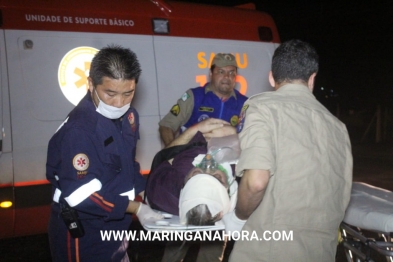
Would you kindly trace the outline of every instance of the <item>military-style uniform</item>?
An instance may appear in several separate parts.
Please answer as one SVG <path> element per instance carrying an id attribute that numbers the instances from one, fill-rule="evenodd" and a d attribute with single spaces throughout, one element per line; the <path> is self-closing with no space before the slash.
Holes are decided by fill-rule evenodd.
<path id="1" fill-rule="evenodd" d="M 336 252 L 339 225 L 342 220 L 349 201 L 352 181 L 352 157 L 349 137 L 345 126 L 324 107 L 316 99 L 306 86 L 293 84 L 281 86 L 276 92 L 266 92 L 252 97 L 245 103 L 243 111 L 245 114 L 243 130 L 239 134 L 242 152 L 236 168 L 237 175 L 242 175 L 243 170 L 254 169 L 269 170 L 271 176 L 262 201 L 242 228 L 250 234 L 257 233 L 259 240 L 237 240 L 229 261 L 264 261 L 275 262 L 292 261 L 297 262 L 334 261 Z"/>
<path id="2" fill-rule="evenodd" d="M 48 146 L 47 169 L 46 174 L 53 187 L 53 201 L 49 229 L 49 234 L 52 257 L 55 261 L 74 261 L 78 259 L 82 261 L 119 261 L 128 257 L 126 252 L 128 241 L 102 241 L 100 230 L 127 230 L 132 220 L 131 214 L 124 214 L 129 202 L 145 188 L 145 180 L 139 172 L 139 164 L 135 162 L 136 144 L 139 137 L 139 117 L 137 111 L 131 107 L 121 119 L 111 120 L 96 112 L 96 108 L 88 91 L 87 94 L 69 115 L 67 119 L 51 139 Z M 60 203 L 65 201 L 77 211 L 86 234 L 77 240 L 71 237 L 60 215 Z M 60 180 L 56 181 L 55 176 Z"/>
<path id="3" fill-rule="evenodd" d="M 214 94 L 208 82 L 203 88 L 199 87 L 187 90 L 183 95 L 171 109 L 169 113 L 159 122 L 159 125 L 171 128 L 174 132 L 181 127 L 183 131 L 189 127 L 208 118 L 216 118 L 224 120 L 228 122 L 233 126 L 237 126 L 239 120 L 239 116 L 242 106 L 247 99 L 248 98 L 235 89 L 230 97 L 224 101 Z"/>

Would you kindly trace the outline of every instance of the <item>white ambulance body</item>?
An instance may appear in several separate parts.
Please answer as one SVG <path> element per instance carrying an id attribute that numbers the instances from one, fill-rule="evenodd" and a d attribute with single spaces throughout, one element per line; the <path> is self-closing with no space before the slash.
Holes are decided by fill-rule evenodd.
<path id="1" fill-rule="evenodd" d="M 45 175 L 45 166 L 48 141 L 69 113 L 87 91 L 86 81 L 91 59 L 97 50 L 110 44 L 117 44 L 131 49 L 136 53 L 141 64 L 142 74 L 132 103 L 140 115 L 140 140 L 137 146 L 137 159 L 140 163 L 143 173 L 148 173 L 153 157 L 162 147 L 158 131 L 158 122 L 170 109 L 187 89 L 207 83 L 210 63 L 215 53 L 224 52 L 235 54 L 239 65 L 237 81 L 237 88 L 248 96 L 271 89 L 267 79 L 272 54 L 280 41 L 273 21 L 268 14 L 243 8 L 210 6 L 185 3 L 141 0 L 123 1 L 56 1 L 0 0 L 0 126 L 1 130 L 0 145 L 0 202 L 2 206 L 13 205 L 7 208 L 0 208 L 0 238 L 45 232 L 49 214 L 49 205 L 51 201 L 51 191 Z"/>

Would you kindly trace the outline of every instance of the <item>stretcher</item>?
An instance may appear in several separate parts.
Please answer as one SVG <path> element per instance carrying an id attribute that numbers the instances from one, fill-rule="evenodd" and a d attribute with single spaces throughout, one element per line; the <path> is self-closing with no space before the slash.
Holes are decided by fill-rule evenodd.
<path id="1" fill-rule="evenodd" d="M 221 220 L 216 222 L 215 225 L 207 226 L 203 226 L 185 225 L 181 224 L 179 216 L 174 215 L 166 213 L 159 211 L 155 211 L 162 213 L 164 217 L 163 219 L 157 221 L 155 220 L 148 220 L 141 222 L 142 225 L 145 230 L 150 231 L 166 232 L 173 231 L 193 232 L 200 231 L 207 231 L 224 230 L 225 226 Z"/>
<path id="2" fill-rule="evenodd" d="M 366 184 L 358 182 L 354 182 L 352 186 L 351 197 L 343 222 L 341 223 L 340 230 L 347 261 L 351 262 L 370 261 L 393 261 L 393 245 L 392 241 L 393 223 L 393 192 Z"/>

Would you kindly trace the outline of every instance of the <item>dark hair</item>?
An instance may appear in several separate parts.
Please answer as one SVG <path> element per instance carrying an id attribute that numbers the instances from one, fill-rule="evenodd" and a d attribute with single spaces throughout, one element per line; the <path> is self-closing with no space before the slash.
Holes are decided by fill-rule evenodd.
<path id="1" fill-rule="evenodd" d="M 98 52 L 94 57 L 91 64 L 89 76 L 92 80 L 93 85 L 96 86 L 103 83 L 102 82 L 103 77 L 108 77 L 112 79 L 123 80 L 130 80 L 134 79 L 137 84 L 141 72 L 141 68 L 139 62 L 135 53 L 128 48 L 124 48 L 118 45 L 109 45 Z"/>
<path id="2" fill-rule="evenodd" d="M 216 221 L 217 221 L 222 218 L 221 217 L 219 212 L 216 216 L 212 217 L 211 213 L 207 205 L 205 204 L 200 204 L 191 209 L 186 213 L 187 225 L 195 225 L 199 226 L 210 225 L 214 225 Z"/>
<path id="3" fill-rule="evenodd" d="M 313 73 L 317 73 L 318 69 L 318 62 L 319 58 L 317 53 L 315 49 L 309 44 L 300 40 L 295 39 L 283 43 L 275 50 L 272 61 L 272 74 L 274 79 L 277 84 L 284 82 L 291 82 L 295 80 L 301 80 L 307 83 L 310 77 Z"/>

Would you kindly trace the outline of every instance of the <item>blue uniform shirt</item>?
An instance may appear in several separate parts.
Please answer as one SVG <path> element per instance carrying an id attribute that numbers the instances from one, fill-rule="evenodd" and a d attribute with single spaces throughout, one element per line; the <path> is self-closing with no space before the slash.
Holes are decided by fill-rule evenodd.
<path id="1" fill-rule="evenodd" d="M 208 118 L 216 118 L 224 120 L 228 122 L 233 126 L 236 126 L 238 123 L 240 113 L 244 103 L 247 99 L 247 97 L 243 95 L 238 91 L 234 88 L 234 95 L 230 96 L 227 100 L 223 101 L 217 96 L 212 91 L 206 90 L 207 85 L 203 88 L 198 87 L 191 89 L 193 93 L 194 99 L 194 107 L 191 115 L 189 119 L 183 126 L 183 127 L 187 128 Z"/>
<path id="2" fill-rule="evenodd" d="M 49 142 L 47 164 L 47 178 L 53 186 L 54 201 L 49 228 L 52 255 L 55 259 L 69 254 L 85 258 L 92 262 L 96 258 L 102 261 L 122 259 L 126 254 L 122 243 L 117 241 L 102 241 L 99 230 L 127 230 L 132 220 L 131 214 L 124 214 L 130 199 L 145 189 L 145 180 L 139 172 L 139 164 L 135 161 L 136 143 L 139 136 L 139 117 L 137 111 L 131 107 L 122 118 L 122 120 L 111 120 L 96 112 L 96 109 L 89 92 L 69 115 L 67 119 Z M 67 230 L 64 223 L 59 216 L 60 209 L 57 203 L 65 201 L 72 207 L 77 210 L 85 231 L 85 236 L 79 239 L 77 243 L 71 242 L 71 250 L 66 250 Z M 55 181 L 55 175 L 59 176 L 59 181 Z M 80 246 L 73 248 L 74 243 Z M 75 250 L 79 250 L 79 254 L 75 254 Z"/>

